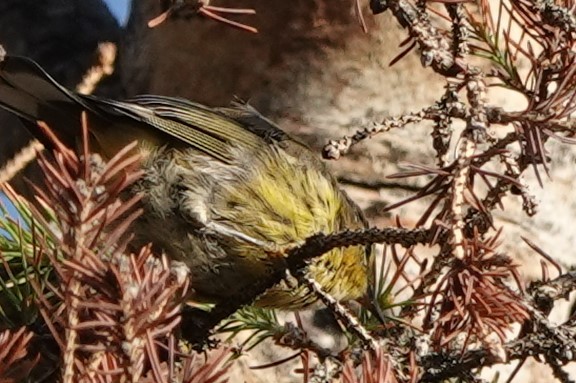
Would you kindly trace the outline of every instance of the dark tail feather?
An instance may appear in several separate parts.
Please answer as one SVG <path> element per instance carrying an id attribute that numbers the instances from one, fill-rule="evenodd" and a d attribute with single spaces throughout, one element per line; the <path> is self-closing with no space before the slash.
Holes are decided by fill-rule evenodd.
<path id="1" fill-rule="evenodd" d="M 39 139 L 44 140 L 36 128 L 36 121 L 40 120 L 45 122 L 66 141 L 77 135 L 79 131 L 81 110 L 91 109 L 82 98 L 68 90 L 59 84 L 42 69 L 38 64 L 26 58 L 13 56 L 6 56 L 4 61 L 0 62 L 0 107 L 5 109 L 26 121 L 31 133 Z"/>

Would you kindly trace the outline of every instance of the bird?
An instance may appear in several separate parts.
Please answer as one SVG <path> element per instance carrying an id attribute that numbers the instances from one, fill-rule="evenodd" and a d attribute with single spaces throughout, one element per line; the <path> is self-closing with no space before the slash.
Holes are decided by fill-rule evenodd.
<path id="1" fill-rule="evenodd" d="M 44 122 L 69 146 L 77 146 L 81 135 L 81 114 L 87 115 L 91 149 L 106 161 L 135 140 L 143 175 L 130 189 L 131 194 L 140 194 L 143 213 L 133 224 L 131 246 L 138 247 L 149 243 L 173 260 L 183 262 L 190 268 L 190 280 L 195 299 L 201 302 L 220 303 L 235 299 L 272 272 L 275 262 L 269 249 L 295 247 L 316 233 L 332 234 L 347 229 L 362 229 L 368 226 L 361 210 L 339 186 L 337 180 L 311 149 L 290 135 L 247 103 L 237 102 L 227 107 L 210 107 L 181 98 L 155 95 L 140 95 L 121 101 L 90 95 L 81 95 L 60 85 L 35 62 L 25 57 L 6 55 L 0 65 L 0 107 L 17 116 L 34 136 L 46 145 L 51 145 L 38 126 L 38 121 Z M 362 298 L 368 287 L 367 266 L 371 251 L 369 247 L 360 245 L 334 249 L 310 261 L 304 272 L 338 301 Z M 282 282 L 255 299 L 255 304 L 262 307 L 296 310 L 310 306 L 319 300 L 306 287 Z"/>

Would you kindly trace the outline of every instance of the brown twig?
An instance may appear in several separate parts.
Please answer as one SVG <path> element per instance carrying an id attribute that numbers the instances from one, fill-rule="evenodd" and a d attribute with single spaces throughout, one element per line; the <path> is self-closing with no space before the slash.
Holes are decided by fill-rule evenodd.
<path id="1" fill-rule="evenodd" d="M 203 16 L 231 26 L 239 29 L 253 33 L 258 33 L 257 29 L 251 26 L 234 21 L 219 15 L 219 13 L 224 14 L 249 14 L 251 15 L 256 13 L 254 9 L 245 9 L 218 7 L 209 5 L 210 0 L 190 0 L 188 5 L 186 0 L 169 0 L 170 4 L 165 11 L 148 22 L 149 28 L 154 28 L 167 20 L 168 18 L 186 10 L 191 10 L 194 14 Z"/>

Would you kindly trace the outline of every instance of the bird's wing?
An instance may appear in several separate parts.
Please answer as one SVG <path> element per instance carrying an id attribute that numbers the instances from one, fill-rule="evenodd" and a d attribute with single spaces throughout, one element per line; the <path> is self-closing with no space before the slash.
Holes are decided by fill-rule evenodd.
<path id="1" fill-rule="evenodd" d="M 148 95 L 141 95 L 123 102 L 109 100 L 95 99 L 98 104 L 103 110 L 115 112 L 143 122 L 155 128 L 165 134 L 197 149 L 215 158 L 225 161 L 231 160 L 227 157 L 232 146 L 256 150 L 264 145 L 264 141 L 237 121 L 207 107 L 184 99 L 171 97 Z"/>
<path id="2" fill-rule="evenodd" d="M 249 105 L 237 104 L 233 107 L 212 109 L 180 98 L 147 95 L 139 96 L 126 101 L 116 101 L 89 95 L 79 95 L 61 86 L 36 63 L 24 57 L 8 56 L 0 63 L 0 106 L 8 110 L 29 123 L 29 128 L 36 137 L 43 140 L 35 126 L 37 120 L 45 121 L 65 142 L 70 143 L 80 134 L 80 115 L 83 110 L 90 113 L 89 127 L 103 150 L 113 152 L 135 139 L 156 145 L 166 144 L 180 146 L 188 145 L 224 162 L 232 162 L 230 148 L 239 147 L 257 151 L 264 145 L 278 144 L 296 157 L 300 152 L 306 152 L 305 146 L 297 142 Z"/>

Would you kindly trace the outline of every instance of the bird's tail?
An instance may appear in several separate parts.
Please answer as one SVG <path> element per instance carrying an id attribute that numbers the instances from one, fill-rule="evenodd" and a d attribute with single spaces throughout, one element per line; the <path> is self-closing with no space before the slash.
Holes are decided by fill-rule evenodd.
<path id="1" fill-rule="evenodd" d="M 85 100 L 60 85 L 37 64 L 33 61 L 23 57 L 11 56 L 6 56 L 0 64 L 0 107 L 14 114 L 24 121 L 26 126 L 37 139 L 44 140 L 37 128 L 37 122 L 42 121 L 46 123 L 66 142 L 78 135 L 80 124 L 80 117 L 82 110 L 90 109 Z"/>

